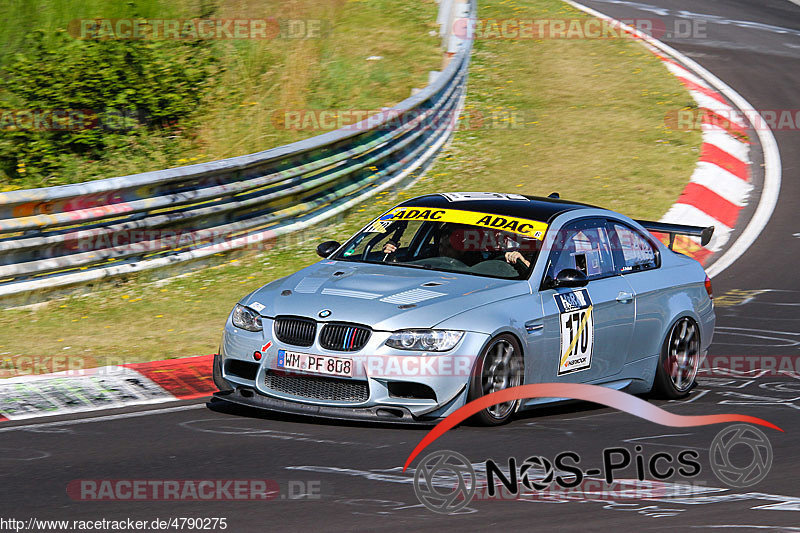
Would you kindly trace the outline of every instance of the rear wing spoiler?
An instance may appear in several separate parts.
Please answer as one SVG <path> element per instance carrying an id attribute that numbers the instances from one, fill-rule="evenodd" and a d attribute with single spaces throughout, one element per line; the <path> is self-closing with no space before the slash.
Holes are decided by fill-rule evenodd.
<path id="1" fill-rule="evenodd" d="M 672 251 L 676 235 L 685 235 L 695 237 L 701 238 L 701 245 L 704 246 L 709 243 L 714 231 L 714 226 L 704 227 L 683 225 L 670 223 L 656 222 L 640 220 L 635 221 L 651 232 L 664 233 L 669 235 L 669 249 Z"/>

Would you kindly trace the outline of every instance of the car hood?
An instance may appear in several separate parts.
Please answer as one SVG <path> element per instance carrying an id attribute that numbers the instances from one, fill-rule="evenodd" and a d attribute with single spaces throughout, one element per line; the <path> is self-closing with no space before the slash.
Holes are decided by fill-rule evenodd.
<path id="1" fill-rule="evenodd" d="M 316 319 L 366 324 L 379 331 L 392 331 L 397 329 L 431 327 L 457 314 L 493 302 L 531 292 L 527 281 L 499 279 L 394 266 L 325 260 L 310 266 L 292 275 L 275 281 L 248 295 L 241 303 L 257 309 L 264 306 L 259 312 L 264 316 L 290 315 L 310 317 Z M 330 316 L 319 317 L 322 310 L 330 310 Z"/>

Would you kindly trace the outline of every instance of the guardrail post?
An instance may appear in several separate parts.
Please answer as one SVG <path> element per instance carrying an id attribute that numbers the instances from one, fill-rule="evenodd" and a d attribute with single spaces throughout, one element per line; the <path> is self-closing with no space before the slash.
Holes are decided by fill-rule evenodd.
<path id="1" fill-rule="evenodd" d="M 443 63 L 444 69 L 457 52 L 462 43 L 472 38 L 472 31 L 474 24 L 473 17 L 469 17 L 470 6 L 468 0 L 440 0 L 440 6 L 439 15 L 436 20 L 440 25 L 440 35 L 442 38 L 442 46 L 445 52 Z"/>

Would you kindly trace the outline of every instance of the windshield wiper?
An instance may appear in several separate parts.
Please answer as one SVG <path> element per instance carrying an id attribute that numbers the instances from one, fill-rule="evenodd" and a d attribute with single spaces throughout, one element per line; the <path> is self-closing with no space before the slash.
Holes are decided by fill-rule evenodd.
<path id="1" fill-rule="evenodd" d="M 431 270 L 434 268 L 430 265 L 415 264 L 409 263 L 391 262 L 387 262 L 376 260 L 370 260 L 347 258 L 333 258 L 336 260 L 341 261 L 352 262 L 377 265 L 398 266 L 422 269 Z"/>
<path id="2" fill-rule="evenodd" d="M 395 262 L 393 263 L 384 263 L 386 264 L 390 264 L 390 265 L 407 267 L 414 268 L 424 269 L 429 270 L 433 270 L 432 266 L 428 264 L 421 264 L 405 263 L 401 263 Z"/>

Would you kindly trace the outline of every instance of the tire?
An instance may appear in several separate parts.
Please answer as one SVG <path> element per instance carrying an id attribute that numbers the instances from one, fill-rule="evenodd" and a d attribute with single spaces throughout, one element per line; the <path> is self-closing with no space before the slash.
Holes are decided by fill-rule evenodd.
<path id="1" fill-rule="evenodd" d="M 520 344 L 512 335 L 502 334 L 490 340 L 480 355 L 476 362 L 469 389 L 468 401 L 475 400 L 487 394 L 522 384 L 524 380 L 524 366 Z M 475 414 L 471 419 L 478 424 L 488 426 L 500 425 L 508 422 L 518 409 L 520 400 L 489 407 Z"/>
<path id="2" fill-rule="evenodd" d="M 680 317 L 671 327 L 664 341 L 658 363 L 654 380 L 653 391 L 657 396 L 668 399 L 678 399 L 686 396 L 694 385 L 701 357 L 700 350 L 700 332 L 697 323 L 689 317 Z"/>

